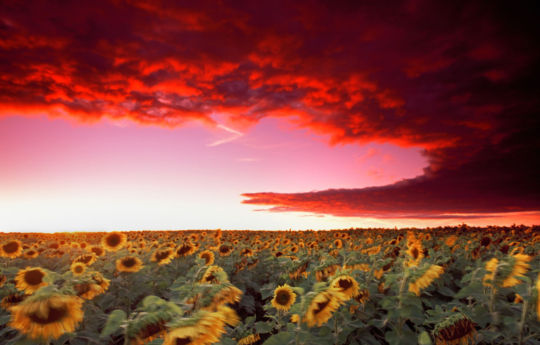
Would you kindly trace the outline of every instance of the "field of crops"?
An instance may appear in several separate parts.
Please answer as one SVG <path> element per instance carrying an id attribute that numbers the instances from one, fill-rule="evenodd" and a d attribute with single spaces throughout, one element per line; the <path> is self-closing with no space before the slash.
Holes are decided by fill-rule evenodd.
<path id="1" fill-rule="evenodd" d="M 515 227 L 472 228 L 464 225 L 460 227 L 390 230 L 379 229 L 326 231 L 187 231 L 38 234 L 0 234 L 0 299 L 0 344 L 178 344 L 265 344 L 269 345 L 308 344 L 540 344 L 540 258 L 540 227 Z"/>

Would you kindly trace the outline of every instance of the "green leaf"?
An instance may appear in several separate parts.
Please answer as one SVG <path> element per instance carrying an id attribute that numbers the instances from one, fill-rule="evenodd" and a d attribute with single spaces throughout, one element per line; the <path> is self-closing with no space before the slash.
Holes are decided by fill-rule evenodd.
<path id="1" fill-rule="evenodd" d="M 108 318 L 105 326 L 101 333 L 101 336 L 104 337 L 108 336 L 112 334 L 120 328 L 122 324 L 126 319 L 127 317 L 126 313 L 122 310 L 116 310 L 112 311 Z"/>
<path id="2" fill-rule="evenodd" d="M 256 322 L 255 324 L 255 328 L 257 332 L 261 334 L 266 333 L 268 333 L 272 331 L 273 327 L 272 325 L 266 322 Z"/>
<path id="3" fill-rule="evenodd" d="M 274 335 L 267 339 L 263 344 L 264 345 L 285 345 L 290 343 L 294 338 L 294 334 L 290 332 L 281 332 L 279 333 Z"/>

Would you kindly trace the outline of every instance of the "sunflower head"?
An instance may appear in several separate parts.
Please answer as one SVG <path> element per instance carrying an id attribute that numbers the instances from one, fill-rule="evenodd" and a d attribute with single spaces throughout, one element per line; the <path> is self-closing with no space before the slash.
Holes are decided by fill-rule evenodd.
<path id="1" fill-rule="evenodd" d="M 36 258 L 39 254 L 40 253 L 36 250 L 34 249 L 30 249 L 26 251 L 25 251 L 23 255 L 25 259 L 31 259 Z"/>
<path id="2" fill-rule="evenodd" d="M 78 296 L 84 299 L 89 300 L 93 299 L 94 297 L 103 293 L 109 288 L 110 281 L 102 276 L 100 272 L 90 272 L 88 275 L 90 278 L 82 282 L 74 285 L 74 289 L 77 295 Z"/>
<path id="3" fill-rule="evenodd" d="M 14 306 L 18 305 L 28 297 L 29 296 L 24 294 L 18 293 L 14 293 L 8 295 L 3 298 L 2 299 L 0 305 L 3 309 L 9 310 Z"/>
<path id="4" fill-rule="evenodd" d="M 127 272 L 131 273 L 138 272 L 141 268 L 142 270 L 143 265 L 142 261 L 136 256 L 127 256 L 122 258 L 121 258 L 116 261 L 116 269 L 120 272 Z"/>
<path id="5" fill-rule="evenodd" d="M 17 289 L 24 291 L 28 294 L 32 294 L 40 288 L 49 284 L 43 279 L 47 276 L 47 273 L 42 269 L 38 267 L 27 267 L 27 268 L 20 270 L 15 277 L 15 281 Z"/>
<path id="6" fill-rule="evenodd" d="M 251 334 L 242 338 L 238 340 L 237 345 L 250 345 L 255 343 L 260 340 L 260 335 L 257 333 L 253 334 Z"/>
<path id="7" fill-rule="evenodd" d="M 70 268 L 73 275 L 78 276 L 82 275 L 86 270 L 86 265 L 80 262 L 74 262 L 71 266 Z"/>
<path id="8" fill-rule="evenodd" d="M 101 243 L 103 248 L 109 251 L 116 251 L 122 248 L 126 245 L 127 241 L 127 235 L 121 232 L 114 231 L 109 233 L 102 237 Z"/>
<path id="9" fill-rule="evenodd" d="M 207 265 L 208 266 L 213 264 L 215 260 L 215 256 L 213 252 L 209 250 L 205 250 L 199 253 L 199 258 L 205 260 L 205 265 Z"/>
<path id="10" fill-rule="evenodd" d="M 303 318 L 309 327 L 317 326 L 321 326 L 329 320 L 333 314 L 334 311 L 338 309 L 341 304 L 348 299 L 346 295 L 334 288 L 329 287 L 319 292 L 312 292 L 315 296 L 309 299 L 308 308 Z"/>
<path id="11" fill-rule="evenodd" d="M 155 262 L 159 265 L 165 265 L 169 263 L 170 263 L 173 258 L 174 254 L 174 251 L 170 248 L 165 248 L 161 249 L 156 249 L 153 253 L 151 257 L 151 262 Z"/>
<path id="12" fill-rule="evenodd" d="M 227 256 L 231 254 L 233 250 L 233 248 L 229 245 L 225 244 L 221 244 L 223 245 L 220 245 L 218 250 L 221 257 L 222 256 Z"/>
<path id="13" fill-rule="evenodd" d="M 339 275 L 331 282 L 330 286 L 338 290 L 347 296 L 349 299 L 358 295 L 359 289 L 358 284 L 354 278 L 348 275 Z"/>
<path id="14" fill-rule="evenodd" d="M 192 254 L 196 251 L 196 248 L 191 242 L 187 241 L 177 247 L 176 250 L 176 256 L 179 257 L 186 257 Z"/>
<path id="15" fill-rule="evenodd" d="M 18 240 L 11 240 L 3 243 L 0 247 L 0 256 L 10 258 L 15 258 L 21 255 L 23 249 L 22 246 L 21 242 Z"/>
<path id="16" fill-rule="evenodd" d="M 433 333 L 437 345 L 461 344 L 466 345 L 475 343 L 475 336 L 476 332 L 474 323 L 463 314 L 457 313 L 444 320 L 435 326 Z"/>
<path id="17" fill-rule="evenodd" d="M 409 261 L 407 263 L 408 266 L 417 266 L 424 257 L 424 251 L 422 245 L 422 243 L 418 240 L 414 241 L 409 242 L 407 253 L 409 257 Z"/>
<path id="18" fill-rule="evenodd" d="M 421 293 L 421 290 L 426 288 L 436 279 L 441 275 L 444 271 L 443 267 L 438 265 L 431 265 L 417 273 L 417 277 L 412 279 L 412 280 L 409 284 L 409 291 L 415 293 L 418 297 Z"/>
<path id="19" fill-rule="evenodd" d="M 272 306 L 273 306 L 279 311 L 288 311 L 293 304 L 296 300 L 296 295 L 290 286 L 286 284 L 277 287 L 274 291 L 274 296 L 271 302 Z"/>
<path id="20" fill-rule="evenodd" d="M 21 303 L 11 308 L 12 319 L 9 325 L 33 339 L 39 339 L 46 340 L 59 338 L 64 333 L 74 331 L 83 318 L 82 306 L 83 302 L 79 297 L 74 296 L 62 295 L 53 293 L 29 297 Z"/>
<path id="21" fill-rule="evenodd" d="M 101 256 L 105 254 L 105 250 L 101 246 L 95 245 L 90 247 L 90 252 L 91 252 L 97 256 Z"/>
<path id="22" fill-rule="evenodd" d="M 92 253 L 90 254 L 84 254 L 77 257 L 74 261 L 74 262 L 78 262 L 88 266 L 92 265 L 97 259 L 97 258 L 96 254 Z"/>
<path id="23" fill-rule="evenodd" d="M 216 284 L 226 282 L 228 282 L 228 278 L 227 274 L 222 268 L 218 266 L 213 265 L 208 267 L 203 276 L 201 280 L 201 283 L 208 284 Z"/>

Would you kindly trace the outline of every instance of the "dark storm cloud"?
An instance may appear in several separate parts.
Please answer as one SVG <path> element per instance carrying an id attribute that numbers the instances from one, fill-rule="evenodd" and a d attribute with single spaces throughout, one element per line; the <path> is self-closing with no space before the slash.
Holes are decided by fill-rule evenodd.
<path id="1" fill-rule="evenodd" d="M 83 121 L 109 118 L 128 118 L 139 123 L 172 126 L 195 120 L 214 126 L 213 113 L 223 113 L 239 123 L 254 123 L 266 116 L 294 116 L 300 125 L 329 136 L 332 143 L 379 141 L 424 148 L 430 164 L 423 176 L 383 187 L 290 194 L 270 193 L 248 193 L 246 203 L 272 206 L 274 210 L 296 210 L 345 216 L 402 217 L 438 217 L 459 212 L 469 214 L 539 210 L 538 156 L 539 96 L 539 12 L 530 3 L 401 1 L 395 3 L 332 1 L 283 2 L 275 1 L 198 2 L 188 5 L 172 1 L 53 2 L 47 1 L 5 2 L 0 5 L 0 114 L 41 113 L 76 117 Z"/>

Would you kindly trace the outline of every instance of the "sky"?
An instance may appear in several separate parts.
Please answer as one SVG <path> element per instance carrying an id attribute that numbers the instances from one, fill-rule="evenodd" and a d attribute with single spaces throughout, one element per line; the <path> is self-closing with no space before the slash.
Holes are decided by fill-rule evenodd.
<path id="1" fill-rule="evenodd" d="M 411 226 L 540 224 L 540 113 L 540 56 L 538 10 L 523 1 L 519 5 L 502 2 L 441 2 L 409 0 L 386 4 L 350 1 L 199 1 L 190 5 L 172 1 L 118 1 L 58 3 L 40 1 L 0 3 L 0 231 L 57 231 L 169 229 L 323 229 L 358 227 L 404 227 Z"/>

